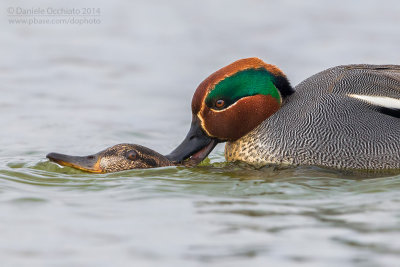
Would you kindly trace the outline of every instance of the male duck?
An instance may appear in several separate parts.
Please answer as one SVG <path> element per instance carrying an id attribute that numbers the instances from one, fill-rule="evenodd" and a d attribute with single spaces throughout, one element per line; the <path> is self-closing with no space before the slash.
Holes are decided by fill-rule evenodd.
<path id="1" fill-rule="evenodd" d="M 181 162 L 189 158 L 194 162 L 200 162 L 210 153 L 217 143 L 226 142 L 225 156 L 228 161 L 242 161 L 255 166 L 262 166 L 270 164 L 287 165 L 313 165 L 343 169 L 382 170 L 400 169 L 400 65 L 348 65 L 331 68 L 314 75 L 302 82 L 293 89 L 283 72 L 275 66 L 268 64 L 257 58 L 248 58 L 239 60 L 213 73 L 200 84 L 194 94 L 192 101 L 192 122 L 191 127 L 184 141 L 166 157 L 173 162 Z"/>

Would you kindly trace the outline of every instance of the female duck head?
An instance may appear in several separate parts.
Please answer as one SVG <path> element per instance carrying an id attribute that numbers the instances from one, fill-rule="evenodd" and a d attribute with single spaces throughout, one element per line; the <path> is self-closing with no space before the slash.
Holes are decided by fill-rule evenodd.
<path id="1" fill-rule="evenodd" d="M 156 167 L 170 166 L 173 164 L 167 158 L 153 150 L 139 145 L 129 144 L 119 144 L 95 154 L 87 156 L 72 156 L 56 153 L 49 153 L 46 157 L 52 161 L 64 166 L 68 166 L 88 172 L 100 173 L 104 173 L 120 171 L 131 169 L 153 168 Z"/>
<path id="2" fill-rule="evenodd" d="M 192 122 L 190 130 L 183 142 L 172 152 L 166 157 L 177 163 L 190 157 L 195 158 L 196 161 L 200 161 L 208 155 L 218 142 L 233 141 L 245 135 L 278 110 L 281 106 L 284 98 L 291 95 L 294 91 L 283 72 L 273 65 L 267 64 L 257 58 L 249 58 L 239 60 L 217 71 L 204 80 L 195 91 L 192 101 Z"/>

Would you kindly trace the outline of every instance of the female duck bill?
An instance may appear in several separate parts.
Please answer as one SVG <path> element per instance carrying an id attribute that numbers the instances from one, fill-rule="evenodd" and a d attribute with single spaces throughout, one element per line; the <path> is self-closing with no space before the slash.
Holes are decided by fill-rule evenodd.
<path id="1" fill-rule="evenodd" d="M 103 173 L 103 171 L 100 167 L 100 159 L 98 155 L 97 154 L 93 155 L 85 156 L 72 156 L 63 154 L 55 153 L 50 153 L 46 155 L 46 156 L 49 160 L 57 163 L 61 165 L 66 166 L 72 167 L 78 169 L 89 172 L 98 173 Z"/>

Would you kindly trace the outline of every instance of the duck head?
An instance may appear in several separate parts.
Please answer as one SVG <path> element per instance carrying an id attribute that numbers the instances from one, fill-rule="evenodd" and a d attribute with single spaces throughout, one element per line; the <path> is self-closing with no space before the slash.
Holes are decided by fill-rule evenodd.
<path id="1" fill-rule="evenodd" d="M 86 156 L 73 156 L 56 153 L 51 153 L 46 156 L 48 159 L 61 165 L 71 167 L 89 172 L 98 173 L 105 173 L 121 171 L 131 169 L 153 168 L 174 165 L 167 158 L 153 150 L 139 145 L 131 144 L 118 144 L 92 155 Z"/>
<path id="2" fill-rule="evenodd" d="M 166 157 L 172 162 L 181 162 L 189 158 L 192 163 L 196 164 L 202 161 L 218 143 L 228 141 L 235 141 L 251 131 L 280 108 L 285 97 L 291 95 L 294 91 L 284 73 L 274 65 L 268 64 L 257 58 L 245 58 L 237 61 L 215 72 L 200 83 L 193 96 L 191 105 L 192 111 L 192 121 L 190 129 L 186 137 L 181 144 Z"/>

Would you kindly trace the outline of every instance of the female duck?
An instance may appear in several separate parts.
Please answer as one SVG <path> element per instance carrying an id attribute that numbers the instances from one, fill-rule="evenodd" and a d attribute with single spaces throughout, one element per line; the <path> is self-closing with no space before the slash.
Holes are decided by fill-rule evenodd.
<path id="1" fill-rule="evenodd" d="M 217 143 L 226 142 L 225 156 L 228 161 L 241 161 L 257 166 L 263 166 L 268 164 L 289 165 L 314 165 L 344 169 L 381 170 L 400 169 L 400 66 L 392 65 L 351 65 L 334 67 L 319 73 L 305 80 L 293 89 L 282 71 L 273 65 L 267 64 L 257 58 L 248 58 L 239 60 L 217 71 L 204 80 L 195 91 L 192 101 L 192 122 L 191 127 L 184 141 L 166 157 L 173 162 L 181 162 L 189 158 L 194 162 L 200 162 L 210 153 Z"/>
<path id="2" fill-rule="evenodd" d="M 49 160 L 64 166 L 72 167 L 83 171 L 95 173 L 103 173 L 116 172 L 125 170 L 151 168 L 169 166 L 174 165 L 167 158 L 153 150 L 149 149 L 149 148 L 134 144 L 118 144 L 92 155 L 86 156 L 73 156 L 57 153 L 50 153 L 46 156 Z"/>

